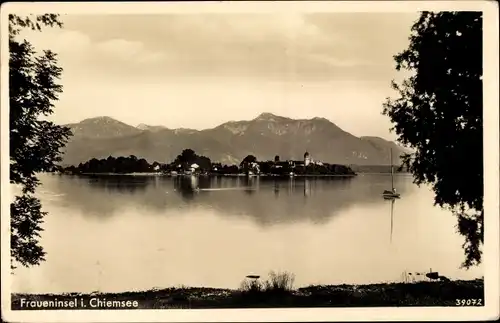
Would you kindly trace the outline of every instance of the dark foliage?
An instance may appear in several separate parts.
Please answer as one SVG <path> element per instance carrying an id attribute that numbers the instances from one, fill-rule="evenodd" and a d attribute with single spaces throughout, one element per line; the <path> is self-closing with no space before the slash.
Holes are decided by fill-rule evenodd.
<path id="1" fill-rule="evenodd" d="M 155 162 L 152 166 L 143 158 L 139 159 L 135 156 L 132 155 L 128 157 L 119 157 L 117 158 L 110 156 L 106 159 L 99 160 L 94 158 L 90 160 L 85 163 L 81 163 L 76 169 L 72 167 L 65 168 L 68 172 L 85 173 L 119 173 L 123 174 L 127 173 L 146 172 L 150 172 L 154 171 L 154 167 L 160 164 Z"/>
<path id="2" fill-rule="evenodd" d="M 257 162 L 257 158 L 256 157 L 252 155 L 249 155 L 245 157 L 240 164 L 240 166 L 242 166 Z"/>
<path id="3" fill-rule="evenodd" d="M 56 54 L 48 49 L 38 55 L 33 46 L 26 40 L 19 39 L 19 33 L 24 28 L 41 31 L 43 26 L 63 26 L 56 15 L 50 14 L 24 17 L 9 14 L 9 95 L 10 113 L 9 117 L 10 127 L 10 183 L 16 184 L 22 188 L 22 195 L 16 197 L 11 206 L 11 260 L 13 269 L 16 262 L 26 266 L 36 265 L 43 261 L 45 253 L 38 242 L 45 213 L 41 211 L 40 201 L 33 195 L 39 183 L 36 173 L 55 170 L 57 164 L 61 159 L 60 149 L 64 146 L 71 134 L 69 128 L 56 125 L 52 122 L 40 120 L 40 117 L 47 116 L 53 113 L 54 104 L 62 90 L 62 86 L 56 83 L 61 76 L 62 70 L 57 64 Z"/>
<path id="4" fill-rule="evenodd" d="M 192 164 L 197 164 L 200 171 L 209 171 L 212 169 L 212 165 L 211 161 L 208 157 L 197 155 L 194 150 L 190 149 L 184 149 L 181 154 L 177 156 L 170 167 L 173 169 L 179 169 L 178 165 L 181 165 L 180 170 L 188 170 Z"/>
<path id="5" fill-rule="evenodd" d="M 239 169 L 238 166 L 234 165 L 223 165 L 220 173 L 223 174 L 237 174 L 239 173 Z"/>
<path id="6" fill-rule="evenodd" d="M 478 12 L 423 12 L 417 22 L 413 25 L 409 48 L 395 56 L 397 70 L 406 69 L 414 74 L 399 84 L 393 83 L 393 88 L 399 92 L 399 97 L 394 100 L 390 99 L 386 102 L 383 113 L 391 118 L 400 143 L 415 149 L 414 153 L 403 158 L 405 164 L 413 175 L 417 184 L 428 183 L 433 185 L 436 205 L 451 209 L 458 218 L 458 230 L 465 238 L 464 247 L 466 258 L 463 264 L 466 268 L 481 263 L 481 246 L 483 242 L 483 143 L 482 114 L 483 110 L 482 59 L 482 14 Z"/>

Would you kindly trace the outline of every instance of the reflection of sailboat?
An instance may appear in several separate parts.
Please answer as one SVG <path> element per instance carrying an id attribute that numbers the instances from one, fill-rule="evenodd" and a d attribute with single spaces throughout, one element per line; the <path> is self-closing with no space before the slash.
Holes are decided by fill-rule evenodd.
<path id="1" fill-rule="evenodd" d="M 395 199 L 392 199 L 391 202 L 391 213 L 390 211 L 391 219 L 390 236 L 390 243 L 392 243 L 393 229 L 393 223 L 394 209 Z"/>
<path id="2" fill-rule="evenodd" d="M 394 176 L 392 160 L 392 149 L 391 147 L 390 153 L 391 171 L 391 190 L 384 190 L 382 195 L 383 195 L 384 198 L 389 199 L 399 198 L 400 196 L 400 194 L 396 192 L 396 190 L 394 187 Z"/>

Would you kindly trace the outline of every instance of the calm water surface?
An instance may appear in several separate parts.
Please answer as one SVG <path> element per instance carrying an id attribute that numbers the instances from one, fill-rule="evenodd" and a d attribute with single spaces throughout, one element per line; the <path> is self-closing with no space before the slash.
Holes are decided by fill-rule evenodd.
<path id="1" fill-rule="evenodd" d="M 395 176 L 395 185 L 403 197 L 393 203 L 382 199 L 381 192 L 390 187 L 390 175 L 363 175 L 350 179 L 333 178 L 325 179 L 201 178 L 123 177 L 115 176 L 92 178 L 52 175 L 43 175 L 38 195 L 47 214 L 41 242 L 47 253 L 46 260 L 39 267 L 16 270 L 13 288 L 15 292 L 44 293 L 141 290 L 182 285 L 237 288 L 247 274 L 266 276 L 270 270 L 285 270 L 295 274 L 295 285 L 386 282 L 400 280 L 402 272 L 427 271 L 431 268 L 451 278 L 475 278 L 482 275 L 482 269 L 461 270 L 463 238 L 455 231 L 456 220 L 450 213 L 433 206 L 433 193 L 427 188 L 414 185 L 410 176 Z M 202 188 L 194 193 L 193 187 Z"/>

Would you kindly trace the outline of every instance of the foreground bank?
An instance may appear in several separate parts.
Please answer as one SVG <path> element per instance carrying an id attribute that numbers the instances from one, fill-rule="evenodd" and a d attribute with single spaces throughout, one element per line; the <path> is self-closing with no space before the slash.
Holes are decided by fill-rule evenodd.
<path id="1" fill-rule="evenodd" d="M 173 288 L 135 292 L 113 293 L 72 294 L 56 295 L 12 294 L 12 310 L 37 309 L 37 305 L 46 307 L 51 300 L 53 309 L 72 309 L 67 306 L 89 309 L 101 309 L 105 308 L 126 309 L 136 308 L 149 309 L 189 308 L 193 309 L 224 308 L 302 307 L 339 307 L 354 306 L 358 307 L 389 306 L 484 306 L 484 283 L 484 279 L 409 283 L 396 283 L 361 285 L 342 285 L 312 286 L 291 290 L 268 290 L 262 291 L 248 290 L 244 291 L 238 290 L 206 288 Z M 55 298 L 61 306 L 54 305 Z"/>

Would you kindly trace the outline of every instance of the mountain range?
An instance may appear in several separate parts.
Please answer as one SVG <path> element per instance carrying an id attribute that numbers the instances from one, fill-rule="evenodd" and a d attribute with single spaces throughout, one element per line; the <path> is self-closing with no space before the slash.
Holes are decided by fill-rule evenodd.
<path id="1" fill-rule="evenodd" d="M 170 129 L 166 127 L 141 124 L 135 127 L 106 116 L 86 119 L 78 123 L 68 124 L 73 134 L 63 151 L 63 165 L 77 165 L 92 158 L 102 158 L 134 155 L 140 158 L 144 158 L 150 162 L 157 161 L 162 163 L 171 162 L 184 149 L 191 148 L 199 155 L 207 156 L 213 161 L 229 164 L 239 164 L 246 155 L 254 155 L 259 160 L 272 160 L 277 155 L 282 159 L 302 160 L 305 152 L 309 152 L 313 159 L 329 163 L 363 165 L 390 165 L 390 148 L 393 153 L 393 164 L 399 164 L 399 156 L 407 151 L 395 143 L 379 137 L 357 137 L 343 130 L 332 122 L 324 118 L 300 119 L 293 119 L 268 113 L 263 113 L 252 120 L 226 122 L 214 128 L 202 130 L 188 129 Z"/>

